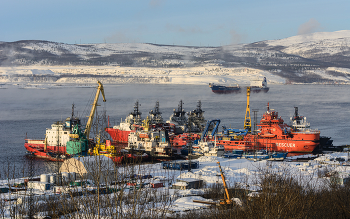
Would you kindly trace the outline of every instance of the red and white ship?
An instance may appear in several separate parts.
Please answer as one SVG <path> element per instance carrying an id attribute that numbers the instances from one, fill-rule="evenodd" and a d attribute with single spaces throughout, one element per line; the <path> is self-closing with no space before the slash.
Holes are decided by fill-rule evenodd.
<path id="1" fill-rule="evenodd" d="M 130 133 L 134 130 L 141 129 L 142 121 L 141 114 L 142 114 L 139 110 L 139 103 L 137 100 L 134 106 L 134 111 L 129 113 L 124 122 L 120 122 L 119 126 L 108 127 L 104 130 L 111 136 L 112 140 L 112 144 L 121 143 L 128 143 L 128 137 Z"/>
<path id="2" fill-rule="evenodd" d="M 45 139 L 30 139 L 26 138 L 24 145 L 28 152 L 37 157 L 55 161 L 59 160 L 60 161 L 65 158 L 70 153 L 67 153 L 67 143 L 70 142 L 71 137 L 76 137 L 77 133 L 73 133 L 76 129 L 80 129 L 80 121 L 78 118 L 74 117 L 72 112 L 72 117 L 66 119 L 65 122 L 56 122 L 51 125 L 51 128 L 46 129 Z M 76 150 L 76 152 L 82 152 L 77 150 Z"/>
<path id="3" fill-rule="evenodd" d="M 146 119 L 142 120 L 138 101 L 135 103 L 134 110 L 126 117 L 125 122 L 121 122 L 119 126 L 109 127 L 104 130 L 111 136 L 113 146 L 114 145 L 124 143 L 131 143 L 128 140 L 128 136 L 133 135 L 133 136 L 143 132 L 148 132 L 166 130 L 169 134 L 171 146 L 179 153 L 183 146 L 186 146 L 189 142 L 200 138 L 200 135 L 192 133 L 193 132 L 199 132 L 203 130 L 204 125 L 206 122 L 203 115 L 204 112 L 201 108 L 201 100 L 198 101 L 196 109 L 187 113 L 186 113 L 182 107 L 183 103 L 181 99 L 177 111 L 175 108 L 173 113 L 170 117 L 169 121 L 164 122 L 159 109 L 159 102 L 157 101 L 154 109 L 150 111 Z M 186 133 L 189 120 L 191 123 L 191 133 Z"/>
<path id="4" fill-rule="evenodd" d="M 309 129 L 294 131 L 290 126 L 286 124 L 282 118 L 278 116 L 278 112 L 275 111 L 269 108 L 269 103 L 267 106 L 267 110 L 264 114 L 260 122 L 257 126 L 259 127 L 256 135 L 249 133 L 244 136 L 240 139 L 224 140 L 219 140 L 218 144 L 223 145 L 226 151 L 239 150 L 259 150 L 264 149 L 269 151 L 286 152 L 303 153 L 307 152 L 311 152 L 319 145 L 320 135 L 320 131 L 316 130 Z"/>
<path id="5" fill-rule="evenodd" d="M 82 155 L 83 156 L 87 155 L 89 147 L 89 135 L 94 115 L 97 105 L 100 92 L 102 93 L 104 103 L 106 101 L 105 99 L 103 85 L 98 81 L 96 82 L 99 84 L 93 104 L 88 121 L 85 128 L 83 133 L 81 128 L 80 119 L 74 116 L 74 103 L 72 109 L 72 116 L 67 118 L 64 122 L 57 122 L 51 125 L 51 129 L 47 129 L 46 132 L 45 139 L 30 139 L 26 138 L 24 146 L 31 155 L 36 157 L 48 159 L 50 160 L 61 161 L 68 156 Z"/>

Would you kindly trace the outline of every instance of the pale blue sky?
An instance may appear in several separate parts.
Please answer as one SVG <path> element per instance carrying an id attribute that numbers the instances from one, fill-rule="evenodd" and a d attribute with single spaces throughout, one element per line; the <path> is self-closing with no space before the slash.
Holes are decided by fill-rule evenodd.
<path id="1" fill-rule="evenodd" d="M 11 42 L 21 40 L 45 40 L 72 44 L 77 43 L 118 43 L 129 42 L 152 43 L 172 45 L 201 46 L 217 46 L 235 43 L 250 43 L 265 40 L 280 39 L 304 33 L 319 32 L 329 32 L 350 29 L 350 0 L 344 0 L 218 0 L 214 1 L 200 0 L 149 0 L 145 1 L 137 0 L 101 0 L 97 1 L 81 0 L 1 0 L 0 15 L 0 41 Z"/>

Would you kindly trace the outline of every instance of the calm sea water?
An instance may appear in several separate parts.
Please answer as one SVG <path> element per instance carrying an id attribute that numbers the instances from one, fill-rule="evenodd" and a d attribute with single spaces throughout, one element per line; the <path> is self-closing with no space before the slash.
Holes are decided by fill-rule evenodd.
<path id="1" fill-rule="evenodd" d="M 0 179 L 8 178 L 9 173 L 18 176 L 25 174 L 28 170 L 29 159 L 25 156 L 24 140 L 26 135 L 30 138 L 44 138 L 46 128 L 50 128 L 53 122 L 63 120 L 71 115 L 72 104 L 75 103 L 75 114 L 82 118 L 87 117 L 91 108 L 91 104 L 96 92 L 96 88 L 88 88 L 68 87 L 44 89 L 21 89 L 15 86 L 11 86 L 6 89 L 0 89 L 0 131 Z M 206 120 L 221 119 L 221 125 L 234 128 L 242 128 L 246 109 L 246 96 L 245 92 L 238 94 L 214 94 L 207 85 L 159 85 L 139 84 L 137 85 L 105 85 L 105 95 L 107 102 L 103 103 L 100 95 L 100 109 L 105 109 L 110 118 L 111 125 L 117 124 L 131 112 L 136 100 L 141 104 L 140 108 L 143 118 L 147 116 L 149 111 L 154 108 L 156 101 L 160 102 L 160 110 L 165 120 L 169 118 L 174 109 L 177 108 L 180 100 L 184 102 L 183 108 L 187 111 L 195 109 L 200 99 Z M 311 123 L 312 128 L 320 130 L 322 135 L 332 137 L 335 146 L 350 144 L 349 136 L 350 130 L 350 86 L 314 85 L 271 85 L 268 93 L 252 94 L 250 100 L 250 108 L 257 111 L 257 117 L 259 121 L 269 101 L 270 108 L 276 110 L 285 121 L 289 123 L 290 118 L 293 114 L 295 105 L 299 108 L 299 114 L 307 117 L 307 121 Z M 38 160 L 34 160 L 34 174 L 40 174 L 51 169 L 54 163 Z M 253 110 L 251 114 L 253 120 Z"/>

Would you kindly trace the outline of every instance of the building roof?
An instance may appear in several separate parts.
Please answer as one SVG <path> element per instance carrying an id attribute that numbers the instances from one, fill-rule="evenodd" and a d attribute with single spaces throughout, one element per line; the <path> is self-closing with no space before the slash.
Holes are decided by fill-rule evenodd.
<path id="1" fill-rule="evenodd" d="M 105 156 L 101 155 L 99 156 L 94 156 L 78 157 L 70 158 L 63 162 L 60 168 L 60 172 L 75 172 L 81 175 L 88 173 L 92 174 L 98 171 L 116 170 L 115 169 L 116 167 L 112 160 Z"/>
<path id="2" fill-rule="evenodd" d="M 172 185 L 175 186 L 186 186 L 189 184 L 186 182 L 176 182 Z"/>
<path id="3" fill-rule="evenodd" d="M 194 178 L 181 178 L 176 180 L 179 182 L 193 182 L 202 181 L 202 180 Z"/>

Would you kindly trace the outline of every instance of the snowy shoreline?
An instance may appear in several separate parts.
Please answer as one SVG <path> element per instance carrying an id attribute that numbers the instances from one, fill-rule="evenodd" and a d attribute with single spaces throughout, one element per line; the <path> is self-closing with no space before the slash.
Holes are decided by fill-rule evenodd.
<path id="1" fill-rule="evenodd" d="M 206 85 L 210 83 L 216 83 L 216 84 L 248 86 L 252 80 L 261 80 L 266 76 L 268 84 L 288 84 L 287 79 L 275 75 L 268 71 L 263 71 L 258 69 L 241 67 L 233 68 L 229 68 L 212 65 L 188 68 L 158 68 L 136 67 L 102 66 L 32 66 L 10 67 L 0 67 L 0 84 L 14 85 L 37 84 L 54 84 L 58 85 L 69 84 L 95 84 L 98 79 L 104 84 L 177 84 L 200 85 Z M 331 80 L 328 84 L 350 84 L 350 79 L 338 76 L 331 76 L 326 74 L 321 70 L 312 73 L 317 74 L 322 78 Z M 292 83 L 295 84 L 325 84 L 323 83 Z M 347 69 L 330 69 L 334 71 L 347 71 Z"/>
<path id="2" fill-rule="evenodd" d="M 265 76 L 269 84 L 283 84 L 287 82 L 284 78 L 274 75 L 269 72 L 251 68 L 227 68 L 209 65 L 210 66 L 187 68 L 152 68 L 105 66 L 33 66 L 11 67 L 0 67 L 0 83 L 13 84 L 48 84 L 52 83 L 57 84 L 83 84 L 96 83 L 97 79 L 106 84 L 143 83 L 166 84 L 202 84 L 215 83 L 231 85 L 248 85 L 251 80 L 262 80 Z"/>

